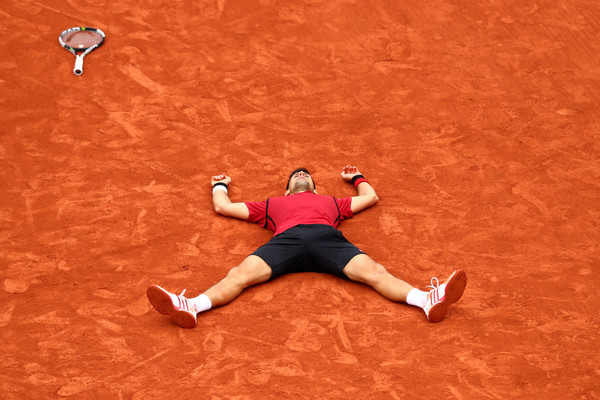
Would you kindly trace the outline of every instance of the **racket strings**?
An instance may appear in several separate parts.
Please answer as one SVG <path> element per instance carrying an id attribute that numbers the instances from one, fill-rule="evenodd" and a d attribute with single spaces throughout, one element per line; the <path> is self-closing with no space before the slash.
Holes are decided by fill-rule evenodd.
<path id="1" fill-rule="evenodd" d="M 103 37 L 99 34 L 95 32 L 91 31 L 79 31 L 77 32 L 69 32 L 63 35 L 62 38 L 63 42 L 68 46 L 76 50 L 84 50 L 91 47 L 99 44 L 103 42 Z"/>

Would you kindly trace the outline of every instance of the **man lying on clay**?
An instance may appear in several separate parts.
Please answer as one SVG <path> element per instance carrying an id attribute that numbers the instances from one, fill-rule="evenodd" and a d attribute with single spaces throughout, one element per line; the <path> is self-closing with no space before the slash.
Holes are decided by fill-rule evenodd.
<path id="1" fill-rule="evenodd" d="M 357 191 L 357 196 L 338 198 L 316 194 L 314 182 L 309 172 L 304 168 L 295 169 L 289 176 L 284 196 L 270 198 L 260 202 L 231 202 L 227 189 L 232 180 L 227 174 L 212 176 L 214 210 L 219 214 L 256 223 L 274 232 L 274 237 L 229 271 L 225 278 L 195 298 L 187 298 L 182 295 L 177 296 L 156 285 L 151 285 L 147 290 L 148 300 L 158 312 L 172 317 L 176 323 L 185 328 L 194 328 L 197 324 L 197 314 L 230 303 L 246 288 L 275 279 L 285 274 L 297 272 L 317 272 L 333 274 L 341 278 L 367 284 L 388 300 L 416 306 L 423 309 L 429 321 L 438 322 L 445 318 L 449 306 L 461 298 L 467 283 L 466 272 L 456 269 L 441 285 L 436 277 L 431 279 L 431 290 L 425 292 L 392 275 L 382 266 L 347 240 L 337 228 L 341 221 L 376 204 L 379 198 L 373 188 L 355 166 L 346 165 L 340 174 L 344 180 L 354 185 Z"/>

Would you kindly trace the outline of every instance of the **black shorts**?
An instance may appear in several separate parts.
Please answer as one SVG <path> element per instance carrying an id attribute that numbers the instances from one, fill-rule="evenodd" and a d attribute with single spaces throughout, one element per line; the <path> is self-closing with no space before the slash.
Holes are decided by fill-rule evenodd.
<path id="1" fill-rule="evenodd" d="M 271 280 L 285 274 L 297 272 L 314 272 L 329 273 L 346 279 L 350 279 L 342 272 L 344 268 L 353 257 L 364 253 L 345 238 L 341 232 L 332 226 L 320 224 L 311 224 L 309 225 L 297 225 L 275 236 L 267 243 L 256 250 L 253 254 L 264 260 L 272 269 Z"/>

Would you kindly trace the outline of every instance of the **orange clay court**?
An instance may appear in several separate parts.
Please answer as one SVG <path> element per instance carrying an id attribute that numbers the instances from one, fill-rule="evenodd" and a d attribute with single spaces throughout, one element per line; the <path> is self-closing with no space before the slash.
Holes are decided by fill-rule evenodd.
<path id="1" fill-rule="evenodd" d="M 600 3 L 591 0 L 535 1 L 246 0 L 98 1 L 5 0 L 0 7 L 0 128 L 0 398 L 5 399 L 237 399 L 600 399 L 600 275 Z M 249 289 L 229 305 L 200 314 L 196 329 L 184 329 L 152 308 L 145 294 L 150 283 L 189 296 L 199 295 L 273 235 L 259 226 L 217 215 L 212 207 L 211 176 L 226 172 L 234 179 L 228 190 L 232 201 L 259 201 L 284 194 L 288 173 L 299 166 L 309 169 L 321 194 L 339 197 L 353 196 L 357 191 L 339 176 L 342 166 L 356 164 L 379 195 L 379 203 L 339 225 L 344 235 L 395 275 L 425 291 L 433 276 L 443 281 L 453 270 L 463 269 L 470 277 L 464 295 L 438 324 L 429 323 L 421 309 L 385 300 L 369 287 L 321 273 L 291 274 Z M 82 76 L 73 74 L 75 57 L 57 44 L 60 32 L 76 25 L 100 28 L 107 34 L 104 45 L 86 56 Z"/>

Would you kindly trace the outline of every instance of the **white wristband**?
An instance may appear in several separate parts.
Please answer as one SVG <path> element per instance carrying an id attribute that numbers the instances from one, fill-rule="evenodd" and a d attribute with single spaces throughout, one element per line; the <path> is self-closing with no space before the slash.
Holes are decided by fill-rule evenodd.
<path id="1" fill-rule="evenodd" d="M 213 187 L 212 193 L 214 194 L 216 191 L 221 190 L 225 191 L 225 193 L 228 193 L 228 190 L 226 186 L 221 185 L 217 185 Z"/>

